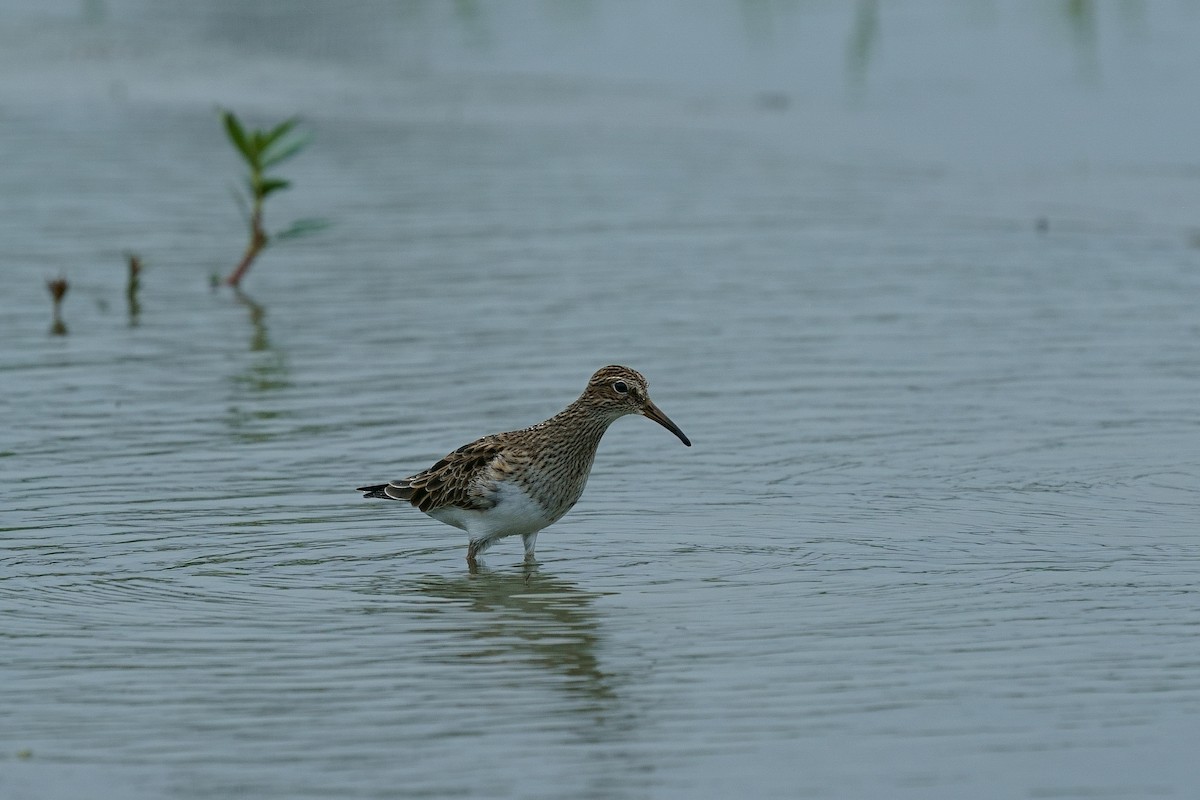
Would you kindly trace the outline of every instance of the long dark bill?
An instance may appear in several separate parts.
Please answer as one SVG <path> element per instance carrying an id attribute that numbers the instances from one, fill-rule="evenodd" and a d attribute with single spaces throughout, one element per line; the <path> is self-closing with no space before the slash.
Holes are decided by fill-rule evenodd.
<path id="1" fill-rule="evenodd" d="M 647 398 L 643 412 L 644 416 L 658 423 L 676 435 L 682 442 L 686 446 L 691 446 L 691 442 L 688 438 L 670 418 L 664 413 L 651 401 Z"/>

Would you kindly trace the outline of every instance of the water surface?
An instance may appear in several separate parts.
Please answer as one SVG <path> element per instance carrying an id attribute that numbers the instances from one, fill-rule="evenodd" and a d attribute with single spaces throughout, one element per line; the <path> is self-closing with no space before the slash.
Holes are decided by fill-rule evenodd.
<path id="1" fill-rule="evenodd" d="M 1200 734 L 1197 478 L 1200 474 L 1200 252 L 1195 249 L 1196 16 L 1183 7 L 1133 4 L 706 4 L 699 6 L 366 4 L 356 10 L 212 0 L 175 13 L 137 2 L 15 6 L 0 63 L 0 239 L 3 243 L 0 478 L 0 794 L 12 798 L 107 797 L 1191 797 L 1198 782 L 1192 746 Z M 470 438 L 539 421 L 574 399 L 595 367 L 616 361 L 644 371 L 658 403 L 696 443 L 690 450 L 644 419 L 623 419 L 609 431 L 580 505 L 539 539 L 540 565 L 525 569 L 517 540 L 501 542 L 472 575 L 460 533 L 397 505 L 360 501 L 352 487 L 413 473 Z M 227 189 L 238 173 L 212 110 L 219 103 L 268 122 L 299 110 L 318 138 L 288 172 L 297 186 L 267 209 L 271 221 L 327 215 L 335 226 L 317 238 L 267 251 L 239 296 L 207 285 L 240 254 L 241 232 Z M 126 313 L 122 253 L 147 260 L 140 315 Z M 67 274 L 66 337 L 52 337 L 45 278 Z"/>

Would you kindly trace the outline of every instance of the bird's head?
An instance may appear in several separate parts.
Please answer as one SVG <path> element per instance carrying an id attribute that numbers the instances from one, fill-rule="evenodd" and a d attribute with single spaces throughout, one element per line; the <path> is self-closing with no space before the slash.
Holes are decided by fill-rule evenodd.
<path id="1" fill-rule="evenodd" d="M 581 399 L 600 410 L 610 414 L 614 418 L 630 414 L 639 414 L 657 422 L 677 436 L 687 446 L 691 446 L 689 439 L 650 399 L 646 380 L 638 371 L 623 366 L 611 365 L 597 370 L 590 379 Z"/>

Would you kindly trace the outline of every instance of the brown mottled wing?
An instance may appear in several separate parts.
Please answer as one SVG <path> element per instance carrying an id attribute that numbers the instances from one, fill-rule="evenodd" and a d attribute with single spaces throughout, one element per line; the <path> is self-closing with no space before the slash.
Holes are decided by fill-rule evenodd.
<path id="1" fill-rule="evenodd" d="M 390 482 L 382 490 L 390 498 L 406 500 L 423 512 L 442 507 L 451 506 L 485 511 L 496 504 L 489 491 L 498 473 L 504 472 L 505 457 L 501 452 L 506 446 L 501 436 L 489 436 L 463 446 L 452 452 L 429 468 L 408 478 Z"/>

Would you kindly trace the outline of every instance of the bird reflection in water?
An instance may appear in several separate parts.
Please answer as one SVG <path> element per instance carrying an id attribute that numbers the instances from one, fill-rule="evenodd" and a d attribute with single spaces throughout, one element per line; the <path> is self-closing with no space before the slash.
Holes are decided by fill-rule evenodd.
<path id="1" fill-rule="evenodd" d="M 428 576 L 418 580 L 416 589 L 423 594 L 461 604 L 472 613 L 462 617 L 467 626 L 463 631 L 474 644 L 465 657 L 494 660 L 499 655 L 509 656 L 516 663 L 526 663 L 568 679 L 564 686 L 576 697 L 586 698 L 585 707 L 576 711 L 611 711 L 615 695 L 611 676 L 602 671 L 596 652 L 599 641 L 600 620 L 592 605 L 601 594 L 582 590 L 572 582 L 542 574 L 534 563 L 514 572 L 497 572 L 481 566 L 457 577 Z"/>

